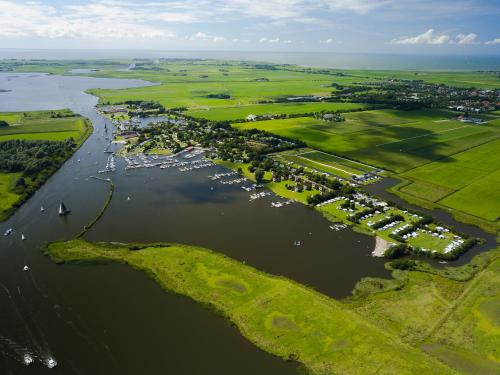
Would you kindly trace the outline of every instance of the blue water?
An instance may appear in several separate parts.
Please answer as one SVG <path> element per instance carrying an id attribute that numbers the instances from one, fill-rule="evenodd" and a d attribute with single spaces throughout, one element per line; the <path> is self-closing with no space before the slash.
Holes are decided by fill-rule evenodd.
<path id="1" fill-rule="evenodd" d="M 189 58 L 243 60 L 266 62 L 295 64 L 309 66 L 348 69 L 413 70 L 430 70 L 463 71 L 490 70 L 500 70 L 500 55 L 406 55 L 384 54 L 368 54 L 305 52 L 271 52 L 227 51 L 163 51 L 141 50 L 36 50 L 14 49 L 0 49 L 0 59 L 84 59 L 127 58 Z"/>

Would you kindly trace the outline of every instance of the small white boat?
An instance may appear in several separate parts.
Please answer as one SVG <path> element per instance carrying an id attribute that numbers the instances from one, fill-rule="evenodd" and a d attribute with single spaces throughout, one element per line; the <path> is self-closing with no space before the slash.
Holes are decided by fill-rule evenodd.
<path id="1" fill-rule="evenodd" d="M 41 206 L 40 211 L 42 212 L 46 211 L 45 210 L 43 206 Z"/>
<path id="2" fill-rule="evenodd" d="M 21 234 L 21 239 L 22 241 L 26 240 L 26 236 L 25 238 L 24 234 Z"/>
<path id="3" fill-rule="evenodd" d="M 30 267 L 29 269 L 29 266 L 25 265 L 23 268 L 24 271 L 29 271 Z"/>
<path id="4" fill-rule="evenodd" d="M 127 197 L 127 201 L 130 201 L 132 199 L 129 197 Z"/>
<path id="5" fill-rule="evenodd" d="M 13 230 L 14 229 L 10 228 L 8 229 L 4 232 L 4 236 L 6 236 L 10 235 L 13 231 Z"/>
<path id="6" fill-rule="evenodd" d="M 54 358 L 50 357 L 45 360 L 45 365 L 49 368 L 53 368 L 57 366 L 57 362 Z"/>
<path id="7" fill-rule="evenodd" d="M 31 365 L 34 361 L 33 357 L 30 354 L 26 353 L 25 355 L 24 353 L 23 359 L 23 363 L 27 366 Z"/>

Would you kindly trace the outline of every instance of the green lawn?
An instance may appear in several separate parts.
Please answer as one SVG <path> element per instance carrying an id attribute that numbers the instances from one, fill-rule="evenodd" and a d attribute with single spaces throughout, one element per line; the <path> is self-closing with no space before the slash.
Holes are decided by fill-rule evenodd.
<path id="1" fill-rule="evenodd" d="M 377 327 L 349 309 L 341 303 L 285 278 L 269 275 L 219 254 L 200 248 L 183 245 L 136 245 L 140 251 L 126 245 L 94 244 L 81 240 L 70 241 L 48 245 L 48 254 L 58 261 L 81 261 L 100 262 L 108 260 L 122 262 L 144 271 L 166 289 L 189 297 L 204 304 L 208 304 L 231 321 L 246 338 L 262 349 L 286 359 L 294 359 L 302 363 L 313 374 L 362 374 L 380 372 L 395 374 L 453 374 L 452 370 L 415 348 L 401 342 L 397 336 Z"/>

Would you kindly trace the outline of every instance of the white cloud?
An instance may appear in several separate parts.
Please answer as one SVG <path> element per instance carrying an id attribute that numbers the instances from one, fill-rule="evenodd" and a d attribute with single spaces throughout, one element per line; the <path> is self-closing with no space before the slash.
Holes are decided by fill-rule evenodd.
<path id="1" fill-rule="evenodd" d="M 52 6 L 44 5 L 37 2 L 24 2 L 0 1 L 0 13 L 2 17 L 0 24 L 0 36 L 9 37 L 24 37 L 69 38 L 112 39 L 126 39 L 135 40 L 145 38 L 172 37 L 176 34 L 164 27 L 157 27 L 149 25 L 147 21 L 149 16 L 157 17 L 157 14 L 140 13 L 136 15 L 129 9 L 117 6 L 113 3 L 108 1 L 95 2 L 84 5 L 67 5 L 59 9 Z"/>
<path id="2" fill-rule="evenodd" d="M 478 43 L 475 41 L 477 37 L 478 36 L 474 33 L 470 33 L 466 35 L 462 34 L 458 34 L 456 37 L 456 40 L 458 44 L 473 44 Z"/>
<path id="3" fill-rule="evenodd" d="M 198 32 L 186 38 L 189 39 L 187 40 L 194 41 L 199 40 L 203 41 L 207 41 L 218 42 L 223 41 L 226 39 L 222 36 L 220 36 L 210 35 L 203 32 Z"/>
<path id="4" fill-rule="evenodd" d="M 496 44 L 500 44 L 500 38 L 497 38 L 486 42 L 485 44 L 489 45 Z"/>
<path id="5" fill-rule="evenodd" d="M 280 43 L 280 38 L 278 37 L 274 38 L 262 37 L 259 39 L 259 43 L 268 43 L 273 44 Z M 284 43 L 291 43 L 291 40 L 285 40 Z"/>
<path id="6" fill-rule="evenodd" d="M 393 44 L 406 44 L 410 45 L 423 44 L 440 45 L 445 44 L 449 42 L 450 38 L 447 34 L 435 35 L 434 33 L 434 29 L 430 29 L 422 34 L 412 37 L 405 37 L 393 39 L 391 42 Z"/>
<path id="7" fill-rule="evenodd" d="M 327 8 L 333 11 L 349 11 L 361 14 L 366 14 L 370 11 L 376 8 L 382 7 L 393 3 L 393 0 L 324 0 L 323 2 Z"/>

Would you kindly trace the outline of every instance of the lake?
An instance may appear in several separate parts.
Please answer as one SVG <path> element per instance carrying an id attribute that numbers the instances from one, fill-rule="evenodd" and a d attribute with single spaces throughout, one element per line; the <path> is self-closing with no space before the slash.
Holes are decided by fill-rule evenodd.
<path id="1" fill-rule="evenodd" d="M 261 351 L 240 336 L 238 331 L 219 316 L 188 298 L 166 292 L 144 274 L 119 264 L 93 266 L 71 265 L 57 266 L 39 251 L 46 242 L 73 238 L 100 210 L 108 194 L 108 184 L 89 178 L 106 165 L 104 125 L 110 123 L 94 110 L 97 98 L 84 93 L 89 88 L 121 88 L 148 85 L 145 81 L 67 77 L 52 75 L 1 73 L 0 87 L 10 91 L 0 93 L 0 111 L 15 111 L 68 108 L 91 119 L 95 131 L 86 142 L 40 190 L 7 221 L 0 224 L 0 232 L 14 228 L 12 235 L 0 239 L 0 374 L 46 373 L 48 369 L 39 364 L 27 368 L 21 363 L 23 350 L 28 349 L 41 358 L 53 355 L 60 363 L 52 372 L 68 374 L 126 374 L 170 372 L 176 374 L 297 374 L 297 366 Z M 124 171 L 124 160 L 118 159 L 118 171 L 110 176 L 117 187 L 112 202 L 105 214 L 86 236 L 91 241 L 170 241 L 203 246 L 226 254 L 264 271 L 285 276 L 309 285 L 330 296 L 340 298 L 348 295 L 357 281 L 364 276 L 388 277 L 383 260 L 370 257 L 375 239 L 347 230 L 335 232 L 320 214 L 298 203 L 281 208 L 271 208 L 272 197 L 249 203 L 249 194 L 238 187 L 218 184 L 206 178 L 222 168 L 216 167 L 183 173 L 174 168 L 164 170 L 153 168 Z M 57 208 L 62 199 L 73 212 L 64 218 L 57 215 Z M 31 272 L 22 272 L 26 263 L 31 267 Z M 301 240 L 302 246 L 293 246 L 295 240 Z M 27 237 L 21 242 L 21 233 Z"/>

